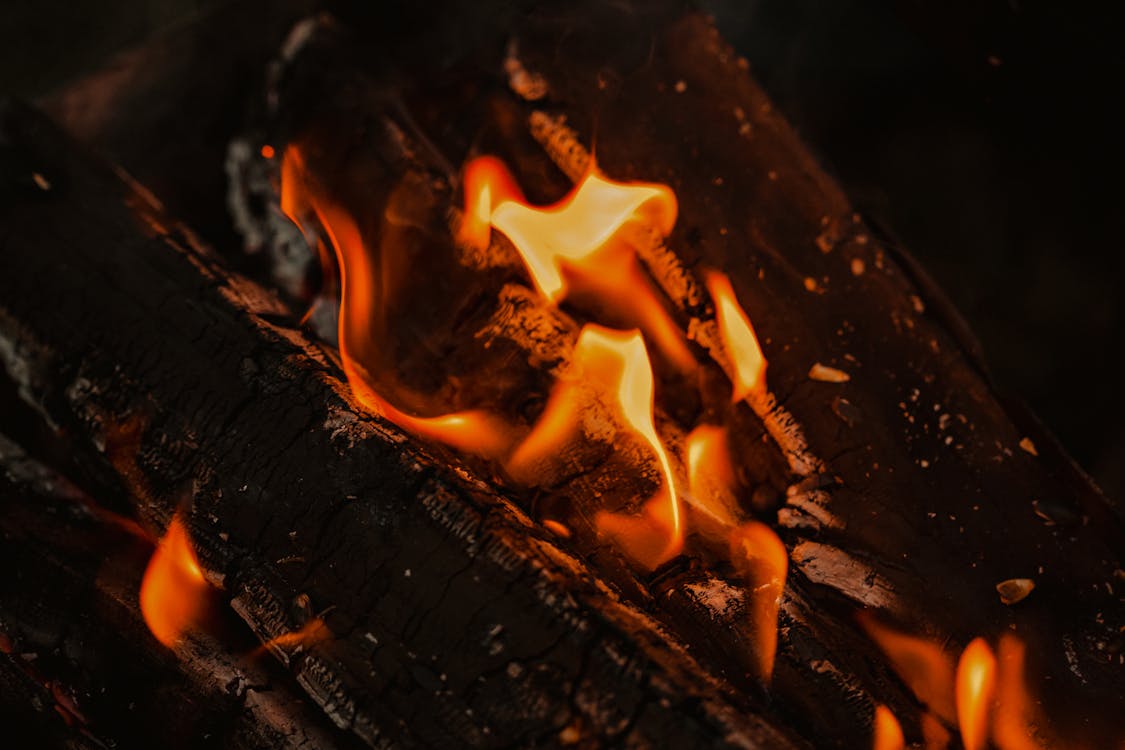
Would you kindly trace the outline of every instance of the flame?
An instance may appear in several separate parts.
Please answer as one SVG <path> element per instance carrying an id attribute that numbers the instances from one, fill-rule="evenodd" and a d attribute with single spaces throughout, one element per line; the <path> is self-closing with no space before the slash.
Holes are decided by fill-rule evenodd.
<path id="1" fill-rule="evenodd" d="M 308 647 L 327 640 L 333 635 L 321 617 L 314 617 L 298 630 L 280 635 L 267 641 L 259 649 L 259 653 L 267 650 L 276 651 L 280 650 L 285 651 L 291 650 L 301 646 Z"/>
<path id="2" fill-rule="evenodd" d="M 179 517 L 175 515 L 151 558 L 142 581 L 140 592 L 140 606 L 146 623 L 153 634 L 161 643 L 170 648 L 174 647 L 185 632 L 198 622 L 203 610 L 208 592 L 208 588 L 185 527 Z"/>
<path id="3" fill-rule="evenodd" d="M 895 671 L 914 693 L 918 700 L 940 717 L 951 723 L 956 719 L 954 696 L 954 672 L 951 657 L 936 644 L 921 638 L 904 634 L 882 625 L 873 618 L 860 614 L 859 622 L 869 636 L 881 649 L 890 661 Z"/>
<path id="4" fill-rule="evenodd" d="M 895 716 L 886 706 L 876 705 L 873 723 L 873 750 L 905 750 L 905 739 L 899 723 Z"/>
<path id="5" fill-rule="evenodd" d="M 363 363 L 375 361 L 374 321 L 378 319 L 376 290 L 379 273 L 354 220 L 340 207 L 320 194 L 307 175 L 303 156 L 297 146 L 291 144 L 285 150 L 282 161 L 280 206 L 283 212 L 299 226 L 310 211 L 315 214 L 328 236 L 337 258 L 341 282 L 341 308 L 339 322 L 339 348 L 344 370 L 356 398 L 369 409 L 407 430 L 464 451 L 487 456 L 498 456 L 507 446 L 506 431 L 498 421 L 481 411 L 468 411 L 433 417 L 419 417 L 403 412 L 378 394 L 374 387 L 374 379 Z"/>
<path id="6" fill-rule="evenodd" d="M 765 372 L 767 364 L 748 316 L 739 304 L 728 277 L 718 272 L 708 271 L 705 275 L 705 283 L 715 305 L 717 321 L 725 349 L 731 359 L 733 389 L 732 402 L 738 402 L 765 386 Z"/>
<path id="7" fill-rule="evenodd" d="M 522 474 L 537 461 L 555 452 L 577 431 L 584 390 L 590 388 L 610 398 L 616 416 L 648 443 L 658 459 L 664 480 L 662 503 L 648 503 L 642 517 L 625 517 L 601 511 L 594 520 L 600 531 L 619 541 L 631 557 L 645 567 L 653 568 L 678 553 L 682 547 L 683 535 L 681 514 L 671 461 L 657 434 L 653 417 L 654 401 L 654 379 L 644 340 L 638 331 L 621 332 L 588 323 L 581 331 L 574 350 L 572 370 L 554 389 L 542 416 L 531 433 L 513 455 L 509 468 L 516 475 Z"/>
<path id="8" fill-rule="evenodd" d="M 996 660 L 990 647 L 982 638 L 976 638 L 966 647 L 958 664 L 956 680 L 956 702 L 959 725 L 965 750 L 983 750 L 988 737 L 989 717 L 996 675 Z"/>
<path id="9" fill-rule="evenodd" d="M 730 527 L 737 524 L 737 507 L 732 491 L 736 479 L 731 459 L 726 428 L 710 425 L 699 425 L 686 438 L 687 451 L 689 495 L 692 505 L 723 526 Z"/>
<path id="10" fill-rule="evenodd" d="M 996 702 L 992 728 L 994 743 L 1002 750 L 1040 750 L 1061 744 L 1038 738 L 1036 734 L 1044 731 L 1045 723 L 1034 707 L 1034 703 L 1026 688 L 1025 673 L 1025 646 L 1018 638 L 1009 634 L 1004 634 L 999 639 L 997 651 L 997 663 Z"/>
<path id="11" fill-rule="evenodd" d="M 777 619 L 788 568 L 788 554 L 784 545 L 775 532 L 768 525 L 755 521 L 750 521 L 733 530 L 730 537 L 731 559 L 737 570 L 746 580 L 751 596 L 751 614 L 753 630 L 757 642 L 755 656 L 758 675 L 762 680 L 768 682 L 772 676 L 777 644 Z"/>
<path id="12" fill-rule="evenodd" d="M 539 293 L 557 305 L 571 292 L 571 284 L 615 311 L 627 325 L 639 327 L 680 369 L 691 370 L 696 364 L 683 335 L 656 294 L 651 284 L 640 268 L 633 248 L 624 241 L 622 229 L 635 223 L 650 228 L 662 237 L 670 233 L 678 214 L 675 196 L 668 186 L 651 183 L 625 183 L 612 181 L 598 174 L 594 164 L 569 194 L 557 204 L 546 207 L 530 207 L 510 184 L 510 174 L 488 156 L 471 161 L 466 168 L 466 212 L 467 234 L 480 243 L 485 235 L 478 223 L 489 208 L 491 226 L 507 236 L 520 254 Z"/>
<path id="13" fill-rule="evenodd" d="M 488 248 L 490 241 L 493 207 L 507 200 L 524 201 L 523 195 L 510 171 L 498 158 L 484 155 L 473 160 L 466 166 L 464 181 L 465 208 L 459 238 L 465 244 L 480 249 Z"/>

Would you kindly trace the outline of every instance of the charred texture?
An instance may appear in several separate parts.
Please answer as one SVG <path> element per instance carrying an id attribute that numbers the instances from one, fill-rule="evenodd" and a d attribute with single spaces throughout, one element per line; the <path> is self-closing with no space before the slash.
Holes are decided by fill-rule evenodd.
<path id="1" fill-rule="evenodd" d="M 137 607 L 137 587 L 153 546 L 134 522 L 102 509 L 67 479 L 37 462 L 0 434 L 0 563 L 6 573 L 0 583 L 0 711 L 9 729 L 18 726 L 34 734 L 20 737 L 27 746 L 100 748 L 191 747 L 202 737 L 214 745 L 246 750 L 329 746 L 360 747 L 358 742 L 339 731 L 315 708 L 280 667 L 252 653 L 259 644 L 247 634 L 235 639 L 245 655 L 226 652 L 209 636 L 194 634 L 175 655 L 149 636 Z"/>
<path id="2" fill-rule="evenodd" d="M 753 703 L 706 673 L 645 614 L 623 601 L 582 562 L 566 553 L 512 504 L 466 476 L 451 456 L 434 454 L 356 408 L 330 359 L 288 324 L 284 309 L 260 288 L 226 270 L 112 171 L 83 155 L 37 115 L 9 103 L 3 109 L 4 199 L 0 222 L 6 269 L 0 285 L 2 358 L 11 377 L 57 427 L 112 469 L 120 483 L 94 490 L 135 506 L 148 523 L 163 525 L 182 502 L 204 566 L 232 598 L 232 606 L 264 640 L 291 632 L 319 614 L 333 635 L 331 641 L 283 655 L 296 679 L 337 723 L 371 745 L 552 744 L 574 740 L 602 744 L 786 747 L 794 742 L 754 712 Z"/>
<path id="3" fill-rule="evenodd" d="M 727 740 L 768 747 L 785 742 L 757 718 L 792 726 L 819 746 L 858 747 L 868 743 L 873 703 L 890 704 L 912 741 L 920 738 L 920 707 L 854 621 L 861 610 L 957 651 L 972 638 L 1017 629 L 1049 691 L 1041 697 L 1064 735 L 1109 745 L 1123 701 L 1118 686 L 1125 614 L 1117 590 L 1125 542 L 1121 516 L 1034 420 L 1000 400 L 958 316 L 914 263 L 865 225 L 705 19 L 671 3 L 579 3 L 540 9 L 533 16 L 440 14 L 411 50 L 377 44 L 382 19 L 345 12 L 335 53 L 296 64 L 285 84 L 338 93 L 319 113 L 301 108 L 264 113 L 261 137 L 281 145 L 315 125 L 347 136 L 322 138 L 370 201 L 352 210 L 376 222 L 396 187 L 408 183 L 425 193 L 424 246 L 457 255 L 443 211 L 457 203 L 456 165 L 474 153 L 497 153 L 512 165 L 532 201 L 554 201 L 572 184 L 596 142 L 599 167 L 615 178 L 667 182 L 677 193 L 681 214 L 673 235 L 642 258 L 684 323 L 707 324 L 711 312 L 681 274 L 707 266 L 727 271 L 763 342 L 774 401 L 738 415 L 746 436 L 739 452 L 767 511 L 776 506 L 791 560 L 770 709 L 749 672 L 744 592 L 721 560 L 679 559 L 648 578 L 637 576 L 589 530 L 563 545 L 536 522 L 543 503 L 579 505 L 606 488 L 580 476 L 576 499 L 486 489 L 444 451 L 421 447 L 355 407 L 332 359 L 293 328 L 291 311 L 221 265 L 160 216 L 129 190 L 21 111 L 7 114 L 10 169 L 0 219 L 8 272 L 0 281 L 0 352 L 19 388 L 93 459 L 89 477 L 110 503 L 139 504 L 146 518 L 161 524 L 182 499 L 193 499 L 192 528 L 207 566 L 223 579 L 238 612 L 266 639 L 322 614 L 338 640 L 289 659 L 289 667 L 332 717 L 372 743 L 565 742 L 660 744 Z M 479 330 L 495 297 L 526 285 L 518 265 L 500 263 L 440 300 L 468 333 Z M 529 343 L 458 364 L 504 375 L 443 397 L 456 407 L 495 397 L 486 388 L 515 382 L 541 397 L 548 381 L 524 366 Z M 1002 604 L 995 584 L 1026 576 L 1038 587 L 1018 605 Z M 811 460 L 794 461 L 782 427 L 799 426 Z M 670 418 L 687 426 L 706 403 L 674 406 Z M 405 346 L 405 364 L 424 371 L 436 358 Z M 809 377 L 817 364 L 848 374 L 846 383 Z M 504 78 L 510 48 L 521 69 Z M 560 339 L 573 334 L 563 310 Z"/>

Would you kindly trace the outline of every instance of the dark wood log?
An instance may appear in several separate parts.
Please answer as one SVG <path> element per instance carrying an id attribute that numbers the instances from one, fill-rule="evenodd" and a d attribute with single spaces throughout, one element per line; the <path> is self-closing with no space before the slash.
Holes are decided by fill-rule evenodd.
<path id="1" fill-rule="evenodd" d="M 1013 628 L 1028 641 L 1036 672 L 1051 686 L 1043 701 L 1066 735 L 1109 745 L 1118 730 L 1096 716 L 1117 714 L 1121 707 L 1119 647 L 1125 612 L 1115 581 L 1125 547 L 1121 510 L 1104 497 L 1037 422 L 999 398 L 955 312 L 917 266 L 885 244 L 852 210 L 840 189 L 816 164 L 747 73 L 745 64 L 700 16 L 655 8 L 593 8 L 582 25 L 540 15 L 514 29 L 524 66 L 545 79 L 549 95 L 527 107 L 564 117 L 588 142 L 597 141 L 599 165 L 616 178 L 659 179 L 672 185 L 681 201 L 681 221 L 667 243 L 689 269 L 703 263 L 727 270 L 763 341 L 773 391 L 803 428 L 809 445 L 835 480 L 817 504 L 829 515 L 816 520 L 796 507 L 781 517 L 797 571 L 795 588 L 808 591 L 818 610 L 830 607 L 829 588 L 859 608 L 882 612 L 901 626 L 957 648 L 976 635 L 992 636 Z M 1016 607 L 1001 603 L 994 586 L 1010 577 L 1033 577 L 1039 588 Z M 842 385 L 819 382 L 807 376 L 815 362 L 838 367 L 852 376 Z M 622 43 L 620 30 L 628 26 L 633 44 Z"/>
<path id="2" fill-rule="evenodd" d="M 598 141 L 599 165 L 612 177 L 668 181 L 681 199 L 681 221 L 666 247 L 645 255 L 649 270 L 686 317 L 706 324 L 710 311 L 677 288 L 682 269 L 708 265 L 729 271 L 765 342 L 773 392 L 804 433 L 816 472 L 794 471 L 780 517 L 796 568 L 783 618 L 793 637 L 782 643 L 775 706 L 799 724 L 829 725 L 842 737 L 865 711 L 828 718 L 833 709 L 879 697 L 898 708 L 897 695 L 863 665 L 873 657 L 862 644 L 838 642 L 854 611 L 868 610 L 956 652 L 975 635 L 995 636 L 1013 627 L 1028 642 L 1062 735 L 1109 742 L 1116 729 L 1083 704 L 1115 705 L 1122 604 L 1114 589 L 1124 538 L 1119 510 L 1104 498 L 1032 417 L 1002 399 L 988 380 L 978 347 L 951 306 L 910 258 L 892 249 L 851 210 L 839 188 L 819 170 L 739 62 L 704 21 L 673 4 L 609 9 L 594 3 L 502 23 L 489 44 L 465 53 L 436 76 L 387 74 L 383 57 L 358 51 L 366 31 L 350 27 L 295 66 L 296 91 L 283 92 L 272 135 L 282 142 L 312 130 L 327 147 L 325 174 L 367 174 L 374 189 L 344 194 L 360 201 L 391 181 L 365 156 L 372 134 L 355 135 L 348 123 L 390 121 L 415 140 L 410 153 L 439 151 L 429 162 L 437 180 L 443 167 L 484 150 L 502 154 L 538 202 L 556 200 L 587 166 L 585 142 Z M 715 653 L 698 657 L 712 670 L 736 682 L 742 666 L 737 624 L 699 629 L 684 591 L 690 577 L 673 574 L 659 615 L 676 632 L 706 632 Z M 539 89 L 523 103 L 499 82 L 512 39 L 524 74 L 538 77 Z M 1036 579 L 1033 597 L 1014 608 L 1001 602 L 995 584 L 1017 576 Z M 848 688 L 827 702 L 805 669 L 809 663 L 829 664 Z M 814 380 L 808 373 L 817 362 L 839 368 L 852 378 L 843 385 Z M 745 465 L 769 464 L 760 446 L 742 454 Z M 596 495 L 580 479 L 569 495 Z M 389 103 L 399 89 L 410 92 L 403 105 Z M 906 717 L 909 735 L 919 736 L 915 717 Z"/>
<path id="3" fill-rule="evenodd" d="M 287 666 L 330 717 L 371 745 L 556 744 L 565 742 L 786 747 L 795 744 L 750 699 L 710 676 L 648 616 L 620 599 L 583 562 L 562 550 L 514 505 L 469 477 L 451 456 L 421 448 L 382 422 L 357 410 L 330 359 L 284 323 L 285 311 L 272 296 L 223 268 L 107 168 L 81 155 L 43 120 L 9 103 L 3 113 L 6 205 L 0 211 L 6 272 L 0 282 L 2 350 L 8 373 L 62 431 L 99 448 L 122 481 L 117 491 L 153 522 L 162 524 L 185 498 L 191 498 L 190 527 L 204 565 L 233 598 L 232 604 L 263 640 L 294 630 L 320 612 L 335 639 L 292 656 Z"/>
<path id="4" fill-rule="evenodd" d="M 249 633 L 217 629 L 214 634 L 192 633 L 174 654 L 149 635 L 138 608 L 137 592 L 152 546 L 134 522 L 104 510 L 63 477 L 34 460 L 0 434 L 0 566 L 6 572 L 0 582 L 0 667 L 6 733 L 17 727 L 34 730 L 43 744 L 22 737 L 27 746 L 118 747 L 194 747 L 201 739 L 210 745 L 247 749 L 360 746 L 356 740 L 338 730 L 304 695 L 282 668 L 254 652 L 258 644 Z M 220 634 L 231 646 L 225 649 L 215 638 Z"/>
<path id="5" fill-rule="evenodd" d="M 1032 420 L 1000 403 L 955 315 L 914 266 L 885 246 L 851 211 L 841 191 L 816 166 L 728 50 L 700 18 L 661 8 L 624 10 L 581 6 L 499 28 L 468 69 L 498 71 L 508 35 L 517 35 L 525 66 L 544 75 L 551 95 L 521 111 L 566 115 L 581 139 L 598 142 L 599 163 L 611 176 L 666 180 L 677 189 L 682 219 L 669 244 L 690 268 L 701 261 L 727 269 L 763 338 L 775 393 L 804 427 L 809 444 L 825 463 L 831 482 L 797 513 L 804 491 L 793 492 L 786 539 L 795 555 L 791 591 L 826 623 L 810 630 L 826 671 L 866 659 L 871 651 L 821 639 L 831 629 L 853 633 L 849 616 L 856 607 L 878 609 L 903 626 L 955 647 L 977 634 L 995 635 L 1014 623 L 1032 644 L 1036 671 L 1052 678 L 1047 704 L 1075 725 L 1093 704 L 1106 716 L 1116 716 L 1114 640 L 1122 618 L 1120 601 L 1108 587 L 1120 565 L 1120 513 L 1100 496 Z M 480 122 L 479 99 L 468 98 L 464 110 L 414 108 L 415 118 L 454 163 L 471 147 L 474 128 L 451 129 L 447 123 Z M 784 664 L 808 664 L 807 639 L 783 639 L 777 687 L 791 719 L 817 709 L 804 673 L 785 676 Z M 1000 579 L 1035 576 L 1040 588 L 1015 609 L 1000 604 L 993 587 Z M 865 723 L 870 698 L 887 694 L 877 675 L 863 679 L 856 709 L 845 708 L 852 734 Z M 853 376 L 845 386 L 810 381 L 805 375 L 816 361 L 842 368 Z M 1114 731 L 1104 723 L 1075 730 L 1106 738 Z M 1018 448 L 1025 435 L 1035 444 L 1038 457 Z M 545 188 L 561 184 L 548 164 Z M 415 90 L 414 101 L 435 101 Z"/>

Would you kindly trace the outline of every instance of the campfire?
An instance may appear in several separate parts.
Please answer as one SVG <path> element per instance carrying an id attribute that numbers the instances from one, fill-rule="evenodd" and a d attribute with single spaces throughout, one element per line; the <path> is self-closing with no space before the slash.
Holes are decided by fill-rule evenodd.
<path id="1" fill-rule="evenodd" d="M 194 737 L 231 747 L 545 746 L 1036 749 L 1118 747 L 1125 620 L 1121 524 L 1111 505 L 1036 424 L 1005 409 L 947 319 L 808 153 L 707 19 L 676 4 L 588 4 L 489 18 L 452 13 L 402 39 L 366 14 L 307 14 L 297 3 L 259 26 L 227 10 L 179 32 L 181 48 L 207 29 L 245 29 L 243 86 L 210 74 L 233 60 L 153 55 L 167 40 L 137 50 L 117 75 L 94 75 L 44 103 L 48 116 L 13 101 L 0 107 L 5 272 L 0 275 L 0 450 L 5 558 L 14 574 L 0 591 L 0 703 L 45 742 L 76 747 L 149 746 Z M 82 145 L 123 138 L 147 112 L 172 112 L 202 91 L 201 125 L 246 112 L 204 161 L 183 150 L 179 170 L 122 157 L 128 173 Z M 222 191 L 196 191 L 218 174 Z"/>

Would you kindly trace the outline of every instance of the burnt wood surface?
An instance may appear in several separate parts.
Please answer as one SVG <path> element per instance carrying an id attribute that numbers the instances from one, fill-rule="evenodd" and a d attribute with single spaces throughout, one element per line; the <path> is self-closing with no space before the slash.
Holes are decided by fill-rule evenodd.
<path id="1" fill-rule="evenodd" d="M 581 562 L 564 551 L 512 504 L 464 474 L 451 456 L 432 454 L 356 407 L 328 357 L 288 324 L 277 299 L 223 268 L 110 169 L 81 155 L 43 119 L 9 103 L 4 109 L 5 206 L 0 217 L 6 270 L 0 290 L 4 363 L 12 379 L 76 446 L 96 447 L 119 480 L 116 502 L 136 505 L 148 522 L 162 526 L 181 503 L 190 500 L 189 525 L 203 564 L 232 598 L 232 605 L 263 640 L 294 631 L 319 614 L 335 638 L 300 653 L 279 655 L 330 718 L 371 745 L 554 745 L 578 739 L 599 744 L 784 747 L 795 743 L 755 712 L 754 702 L 708 675 L 645 614 L 623 602 Z M 97 488 L 111 502 L 114 488 Z"/>
<path id="2" fill-rule="evenodd" d="M 596 140 L 599 164 L 612 177 L 666 181 L 680 198 L 681 218 L 669 244 L 690 266 L 703 263 L 727 270 L 763 341 L 773 391 L 803 425 L 811 446 L 827 464 L 829 526 L 806 518 L 781 531 L 794 556 L 789 595 L 824 622 L 809 630 L 823 667 L 874 659 L 875 650 L 827 634 L 853 632 L 851 613 L 870 608 L 905 629 L 957 649 L 975 635 L 995 635 L 1014 625 L 1031 646 L 1032 671 L 1050 678 L 1045 703 L 1070 734 L 1110 737 L 1119 711 L 1121 601 L 1113 588 L 1124 542 L 1119 511 L 1100 495 L 1031 417 L 996 396 L 971 337 L 919 268 L 887 246 L 852 212 L 839 188 L 820 170 L 727 47 L 704 20 L 673 5 L 646 9 L 578 5 L 526 18 L 503 17 L 477 53 L 451 42 L 446 55 L 429 66 L 491 71 L 493 92 L 505 89 L 498 75 L 505 44 L 515 35 L 526 67 L 545 76 L 550 97 L 528 106 L 511 98 L 503 107 L 563 114 L 588 145 Z M 277 355 L 277 337 L 293 337 L 285 310 L 234 284 L 267 325 L 249 327 L 252 356 L 212 344 L 211 333 L 191 324 L 199 303 L 163 311 L 165 348 L 173 330 L 199 337 L 199 351 L 141 353 L 113 323 L 131 332 L 139 322 L 81 300 L 85 285 L 26 267 L 2 280 L 6 340 L 26 342 L 11 355 L 16 363 L 40 362 L 39 371 L 18 365 L 22 383 L 79 437 L 110 432 L 148 468 L 120 473 L 156 486 L 147 506 L 152 518 L 166 519 L 176 490 L 222 510 L 210 531 L 197 514 L 196 530 L 217 570 L 240 569 L 235 581 L 266 580 L 278 602 L 312 584 L 288 568 L 300 554 L 276 540 L 303 525 L 279 495 L 307 511 L 311 527 L 330 514 L 336 522 L 306 544 L 331 549 L 357 513 L 339 499 L 371 497 L 382 479 L 424 497 L 433 490 L 429 469 L 411 481 L 363 462 L 362 444 L 389 434 L 354 415 L 343 394 L 332 396 L 342 417 L 318 421 L 318 396 L 339 391 L 331 361 L 300 343 L 297 357 Z M 425 84 L 412 90 L 416 120 L 453 163 L 471 150 L 479 134 L 455 124 L 480 120 L 481 97 L 467 99 L 456 117 L 446 105 L 427 112 Z M 799 725 L 802 687 L 819 700 L 818 686 L 797 666 L 809 662 L 808 640 L 782 633 L 776 687 L 784 716 Z M 340 441 L 362 431 L 354 455 L 337 447 L 347 477 L 311 471 L 304 451 L 259 430 L 273 424 L 299 447 L 327 439 L 296 435 L 316 424 Z M 902 688 L 884 684 L 885 669 L 858 679 L 837 743 L 854 745 L 874 697 L 897 704 Z M 263 350 L 273 363 L 302 361 L 318 390 L 294 399 L 273 392 L 272 408 L 244 383 L 271 392 L 291 374 L 262 371 Z M 257 560 L 288 560 L 267 576 L 239 553 L 254 546 L 224 525 L 255 529 L 251 509 L 280 514 L 262 534 L 268 545 Z M 47 313 L 48 299 L 100 319 L 89 341 L 64 337 L 63 310 Z M 1011 577 L 1033 577 L 1039 587 L 1014 608 L 1001 604 L 993 586 Z M 816 361 L 850 372 L 847 384 L 813 382 L 806 375 Z M 148 292 L 150 270 L 133 268 L 134 278 L 94 276 L 101 283 Z M 371 512 L 408 536 L 406 501 Z M 567 182 L 547 163 L 541 183 L 549 200 Z M 97 378 L 77 359 L 107 340 Z M 211 494 L 241 492 L 241 486 L 264 488 L 261 496 L 245 503 Z M 256 425 L 252 449 L 225 426 Z M 350 584 L 313 600 L 314 607 L 340 603 Z M 111 368 L 135 362 L 123 394 Z M 295 465 L 266 451 L 282 445 L 302 457 Z M 246 318 L 227 296 L 219 320 Z M 17 192 L 23 200 L 46 200 L 24 179 Z M 198 384 L 172 384 L 174 369 L 172 359 Z M 531 527 L 529 548 L 542 551 L 549 540 Z M 689 576 L 665 584 L 673 600 Z M 26 278 L 40 278 L 50 294 L 37 294 Z M 312 494 L 294 500 L 297 475 Z M 909 736 L 917 736 L 915 717 L 903 715 Z M 430 596 L 398 583 L 405 597 Z M 238 383 L 239 399 L 217 391 Z M 803 731 L 823 729 L 815 715 Z M 1028 436 L 1038 455 L 1019 447 Z M 429 502 L 440 518 L 445 500 Z M 211 278 L 227 278 L 206 261 Z M 417 576 L 421 563 L 401 565 Z"/>
<path id="3" fill-rule="evenodd" d="M 226 747 L 248 750 L 313 747 L 360 747 L 359 742 L 335 727 L 279 666 L 259 652 L 259 641 L 221 621 L 221 609 L 213 610 L 215 635 L 194 634 L 174 654 L 150 636 L 138 609 L 138 588 L 153 545 L 138 525 L 103 509 L 68 480 L 30 457 L 0 434 L 0 565 L 6 573 L 0 582 L 0 706 L 10 738 L 18 726 L 28 733 L 20 737 L 23 747 L 151 748 Z M 221 647 L 215 636 L 239 645 Z"/>

